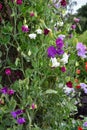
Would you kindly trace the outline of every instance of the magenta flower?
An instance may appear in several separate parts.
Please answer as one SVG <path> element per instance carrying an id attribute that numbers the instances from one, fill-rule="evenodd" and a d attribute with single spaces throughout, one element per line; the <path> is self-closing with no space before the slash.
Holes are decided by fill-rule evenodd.
<path id="1" fill-rule="evenodd" d="M 11 75 L 11 69 L 10 68 L 6 68 L 5 70 L 5 74 L 9 76 Z"/>
<path id="2" fill-rule="evenodd" d="M 29 29 L 27 25 L 23 25 L 22 27 L 22 31 L 27 33 L 28 31 L 29 33 Z"/>
<path id="3" fill-rule="evenodd" d="M 50 46 L 49 48 L 48 46 L 47 53 L 48 57 L 51 58 L 51 57 L 54 58 L 56 56 L 57 52 L 55 47 L 54 46 Z"/>
<path id="4" fill-rule="evenodd" d="M 61 66 L 61 71 L 64 72 L 66 72 L 66 68 L 63 66 L 62 68 Z"/>
<path id="5" fill-rule="evenodd" d="M 78 43 L 76 47 L 77 53 L 77 55 L 83 58 L 86 58 L 87 56 L 86 55 L 87 51 L 86 50 L 86 46 L 82 44 L 84 43 Z"/>
<path id="6" fill-rule="evenodd" d="M 9 89 L 7 93 L 10 95 L 13 95 L 14 94 L 14 90 L 12 88 L 10 91 Z"/>
<path id="7" fill-rule="evenodd" d="M 76 29 L 76 25 L 74 24 L 72 25 L 71 26 L 71 27 L 73 30 Z"/>
<path id="8" fill-rule="evenodd" d="M 61 38 L 57 38 L 56 40 L 56 44 L 57 48 L 62 48 L 64 45 L 64 43 L 62 39 Z"/>
<path id="9" fill-rule="evenodd" d="M 18 125 L 19 123 L 20 125 L 25 123 L 26 122 L 25 118 L 21 117 L 23 118 L 18 118 L 17 121 Z"/>
<path id="10" fill-rule="evenodd" d="M 19 5 L 23 4 L 22 3 L 22 0 L 18 0 L 15 2 Z"/>
<path id="11" fill-rule="evenodd" d="M 1 11 L 3 7 L 1 3 L 0 4 L 0 11 Z"/>

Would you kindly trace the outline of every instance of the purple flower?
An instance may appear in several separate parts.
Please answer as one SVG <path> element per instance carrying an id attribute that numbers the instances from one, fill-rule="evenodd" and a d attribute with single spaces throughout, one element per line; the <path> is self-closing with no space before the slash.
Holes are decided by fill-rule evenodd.
<path id="1" fill-rule="evenodd" d="M 73 30 L 76 29 L 76 25 L 74 24 L 72 25 L 71 26 L 71 27 Z"/>
<path id="2" fill-rule="evenodd" d="M 62 48 L 64 45 L 64 43 L 62 39 L 61 38 L 57 38 L 56 40 L 56 44 L 57 48 Z"/>
<path id="3" fill-rule="evenodd" d="M 85 94 L 87 94 L 87 88 L 85 88 L 83 89 Z"/>
<path id="4" fill-rule="evenodd" d="M 85 127 L 87 127 L 87 122 L 84 122 L 83 125 Z"/>
<path id="5" fill-rule="evenodd" d="M 87 84 L 83 83 L 80 83 L 81 88 L 83 89 L 87 87 Z"/>
<path id="6" fill-rule="evenodd" d="M 81 43 L 78 43 L 76 47 L 77 51 L 77 55 L 83 58 L 86 58 L 87 57 L 86 54 L 87 53 L 86 50 L 86 46 Z"/>
<path id="7" fill-rule="evenodd" d="M 8 88 L 7 87 L 3 87 L 0 91 L 2 92 L 0 93 L 7 94 L 8 92 Z"/>
<path id="8" fill-rule="evenodd" d="M 25 119 L 26 118 L 21 117 L 23 118 L 18 118 L 17 121 L 17 123 L 21 125 L 22 124 L 26 122 Z"/>
<path id="9" fill-rule="evenodd" d="M 57 52 L 54 46 L 50 46 L 49 48 L 48 46 L 47 53 L 47 54 L 50 59 L 51 57 L 54 58 L 56 56 Z"/>
<path id="10" fill-rule="evenodd" d="M 27 25 L 23 25 L 22 27 L 22 31 L 27 33 L 28 31 L 29 33 L 29 29 Z"/>
<path id="11" fill-rule="evenodd" d="M 84 83 L 80 83 L 81 89 L 83 89 L 84 93 L 86 93 L 87 95 L 87 84 Z"/>
<path id="12" fill-rule="evenodd" d="M 12 111 L 11 114 L 13 118 L 15 118 L 19 115 L 23 114 L 24 111 L 19 109 L 19 110 L 16 111 Z"/>
<path id="13" fill-rule="evenodd" d="M 15 111 L 14 111 L 12 112 L 11 113 L 12 117 L 15 118 L 17 117 L 17 115 Z"/>
<path id="14" fill-rule="evenodd" d="M 64 50 L 63 50 L 59 48 L 57 50 L 57 54 L 59 55 L 63 55 L 64 54 Z"/>
<path id="15" fill-rule="evenodd" d="M 19 109 L 19 110 L 16 111 L 16 114 L 19 115 L 23 113 L 24 111 Z"/>

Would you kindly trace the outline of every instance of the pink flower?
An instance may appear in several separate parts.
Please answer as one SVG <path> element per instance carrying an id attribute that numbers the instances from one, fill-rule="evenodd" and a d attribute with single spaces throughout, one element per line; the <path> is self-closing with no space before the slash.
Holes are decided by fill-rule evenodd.
<path id="1" fill-rule="evenodd" d="M 11 75 L 11 69 L 10 68 L 6 68 L 5 70 L 5 74 L 9 76 Z"/>
<path id="2" fill-rule="evenodd" d="M 15 2 L 19 5 L 23 4 L 22 3 L 22 0 L 18 0 Z"/>
<path id="3" fill-rule="evenodd" d="M 80 19 L 78 18 L 74 18 L 74 22 L 79 23 Z"/>
<path id="4" fill-rule="evenodd" d="M 32 103 L 31 107 L 33 110 L 37 108 L 37 105 L 33 103 Z"/>
<path id="5" fill-rule="evenodd" d="M 74 24 L 72 25 L 71 26 L 71 27 L 73 30 L 76 29 L 76 25 Z"/>
<path id="6" fill-rule="evenodd" d="M 32 17 L 35 16 L 34 12 L 30 12 L 30 16 Z"/>

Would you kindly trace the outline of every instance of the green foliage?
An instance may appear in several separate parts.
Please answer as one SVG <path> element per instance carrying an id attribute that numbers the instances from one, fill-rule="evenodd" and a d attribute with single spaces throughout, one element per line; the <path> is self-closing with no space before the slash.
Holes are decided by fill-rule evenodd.
<path id="1" fill-rule="evenodd" d="M 61 8 L 56 8 L 52 1 L 53 0 L 48 0 L 44 2 L 43 0 L 23 0 L 23 4 L 19 5 L 15 1 L 13 2 L 9 0 L 8 3 L 5 1 L 3 2 L 4 8 L 2 12 L 6 9 L 7 10 L 2 17 L 2 22 L 0 25 L 1 29 L 0 30 L 0 64 L 1 62 L 0 69 L 0 110 L 0 130 L 42 130 L 68 130 L 73 129 L 71 130 L 77 129 L 77 126 L 80 125 L 80 121 L 75 121 L 75 125 L 71 122 L 75 119 L 71 118 L 71 114 L 74 115 L 74 112 L 77 112 L 77 108 L 75 104 L 76 98 L 73 97 L 77 96 L 75 94 L 79 97 L 77 93 L 71 94 L 67 94 L 64 90 L 65 86 L 66 86 L 66 82 L 71 81 L 73 82 L 73 88 L 75 88 L 75 84 L 74 79 L 78 77 L 75 72 L 77 68 L 76 61 L 84 65 L 84 61 L 83 61 L 76 55 L 77 51 L 76 50 L 76 46 L 78 39 L 86 44 L 86 31 L 83 36 L 79 36 L 75 32 L 75 30 L 71 30 L 71 24 L 65 23 L 65 17 L 63 16 L 65 12 L 65 8 L 59 7 Z M 56 47 L 55 42 L 60 34 L 67 35 L 64 39 L 64 50 L 67 56 L 69 56 L 69 61 L 64 64 L 61 60 L 64 56 L 57 56 L 57 60 L 60 64 L 60 66 L 54 67 L 52 66 L 51 59 L 47 57 L 47 49 L 50 45 Z M 12 111 L 23 110 L 23 113 L 18 115 L 14 118 L 11 113 Z M 27 121 L 23 124 L 18 124 L 17 120 L 19 117 L 24 117 Z M 23 25 L 27 25 L 30 31 L 27 32 L 21 29 Z M 66 68 L 66 72 L 64 74 L 61 70 L 61 66 Z M 33 33 L 37 36 L 34 38 L 29 37 L 28 35 Z M 8 89 L 6 93 L 2 91 L 2 90 L 5 85 Z M 49 33 L 44 35 L 44 29 L 48 29 Z M 70 31 L 74 35 L 72 39 L 69 38 Z M 11 74 L 6 74 L 6 69 L 10 69 Z M 41 34 L 38 34 L 36 31 L 37 29 L 41 29 Z M 14 90 L 14 94 L 10 93 L 10 95 L 8 90 Z M 84 76 L 84 80 L 86 80 L 86 76 Z M 31 13 L 34 13 L 32 17 Z M 11 14 L 9 14 L 9 9 L 10 11 Z M 53 28 L 56 27 L 56 30 Z M 63 21 L 63 26 L 62 24 Z"/>

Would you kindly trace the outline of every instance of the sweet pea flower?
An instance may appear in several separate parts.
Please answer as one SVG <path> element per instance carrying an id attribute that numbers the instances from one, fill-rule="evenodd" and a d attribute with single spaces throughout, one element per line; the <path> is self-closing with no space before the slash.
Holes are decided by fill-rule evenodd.
<path id="1" fill-rule="evenodd" d="M 72 82 L 70 81 L 69 81 L 66 83 L 67 87 L 72 88 L 73 86 Z"/>
<path id="2" fill-rule="evenodd" d="M 44 30 L 44 35 L 48 35 L 50 31 L 50 29 L 46 28 Z"/>
<path id="3" fill-rule="evenodd" d="M 57 48 L 62 48 L 64 45 L 64 43 L 62 39 L 61 38 L 57 38 L 56 40 L 56 44 Z"/>
<path id="4" fill-rule="evenodd" d="M 16 0 L 16 2 L 19 6 L 20 5 L 22 4 L 22 0 Z"/>
<path id="5" fill-rule="evenodd" d="M 82 126 L 87 127 L 87 121 L 82 124 L 84 125 Z"/>
<path id="6" fill-rule="evenodd" d="M 66 0 L 61 0 L 60 2 L 61 6 L 66 7 L 67 3 Z"/>
<path id="7" fill-rule="evenodd" d="M 63 59 L 62 57 L 61 62 L 63 62 L 65 64 L 69 63 L 68 62 L 69 55 L 66 53 L 63 54 Z"/>
<path id="8" fill-rule="evenodd" d="M 86 93 L 87 95 L 87 84 L 84 83 L 80 83 L 81 89 L 83 89 L 84 93 Z"/>
<path id="9" fill-rule="evenodd" d="M 71 26 L 71 27 L 73 30 L 76 29 L 76 25 L 74 24 L 72 25 Z"/>
<path id="10" fill-rule="evenodd" d="M 73 92 L 75 92 L 74 88 L 70 88 L 65 85 L 65 87 L 63 89 L 64 91 L 67 95 Z"/>
<path id="11" fill-rule="evenodd" d="M 27 33 L 28 31 L 29 33 L 29 29 L 27 25 L 23 25 L 22 27 L 22 31 Z"/>
<path id="12" fill-rule="evenodd" d="M 9 91 L 7 92 L 9 95 L 13 95 L 14 94 L 14 90 L 13 89 L 9 89 L 11 90 L 7 90 Z"/>
<path id="13" fill-rule="evenodd" d="M 32 102 L 31 109 L 33 109 L 33 110 L 37 108 L 37 105 L 33 103 Z"/>
<path id="14" fill-rule="evenodd" d="M 64 50 L 63 50 L 60 48 L 57 49 L 57 54 L 59 55 L 63 55 L 64 54 Z"/>
<path id="15" fill-rule="evenodd" d="M 66 72 L 66 68 L 63 66 L 62 68 L 61 66 L 61 71 L 64 72 Z"/>
<path id="16" fill-rule="evenodd" d="M 86 46 L 82 43 L 77 43 L 76 48 L 77 51 L 77 55 L 83 58 L 86 58 L 87 56 L 86 55 L 87 51 L 86 50 Z"/>
<path id="17" fill-rule="evenodd" d="M 65 36 L 66 35 L 61 34 L 57 37 L 59 38 L 63 40 L 64 40 Z"/>
<path id="18" fill-rule="evenodd" d="M 30 12 L 30 16 L 32 17 L 35 16 L 34 12 Z"/>
<path id="19" fill-rule="evenodd" d="M 0 89 L 0 92 L 4 94 L 13 95 L 14 94 L 14 90 L 12 89 L 7 88 L 9 87 L 4 87 Z"/>
<path id="20" fill-rule="evenodd" d="M 40 29 L 38 29 L 36 30 L 37 34 L 42 34 L 42 30 Z"/>
<path id="21" fill-rule="evenodd" d="M 8 92 L 8 88 L 6 87 L 2 87 L 4 88 L 1 88 L 0 92 L 4 94 L 7 94 Z"/>
<path id="22" fill-rule="evenodd" d="M 48 46 L 47 53 L 48 57 L 51 58 L 51 57 L 54 58 L 56 56 L 57 52 L 55 47 L 54 46 L 50 46 L 49 48 Z"/>
<path id="23" fill-rule="evenodd" d="M 10 68 L 6 68 L 5 70 L 5 74 L 9 76 L 11 75 L 11 69 Z"/>
<path id="24" fill-rule="evenodd" d="M 18 118 L 17 121 L 18 125 L 19 123 L 20 125 L 25 123 L 26 122 L 25 118 L 21 117 L 23 118 Z"/>
<path id="25" fill-rule="evenodd" d="M 29 34 L 29 38 L 32 39 L 36 39 L 36 34 L 32 33 L 33 34 Z"/>
<path id="26" fill-rule="evenodd" d="M 78 18 L 74 18 L 74 22 L 79 23 L 80 19 Z"/>
<path id="27" fill-rule="evenodd" d="M 24 111 L 19 109 L 19 110 L 16 111 L 12 111 L 11 114 L 13 118 L 15 118 L 19 115 L 23 114 Z"/>
<path id="28" fill-rule="evenodd" d="M 52 58 L 51 57 L 52 66 L 50 67 L 59 67 L 60 65 L 61 64 L 57 61 L 56 57 Z"/>

